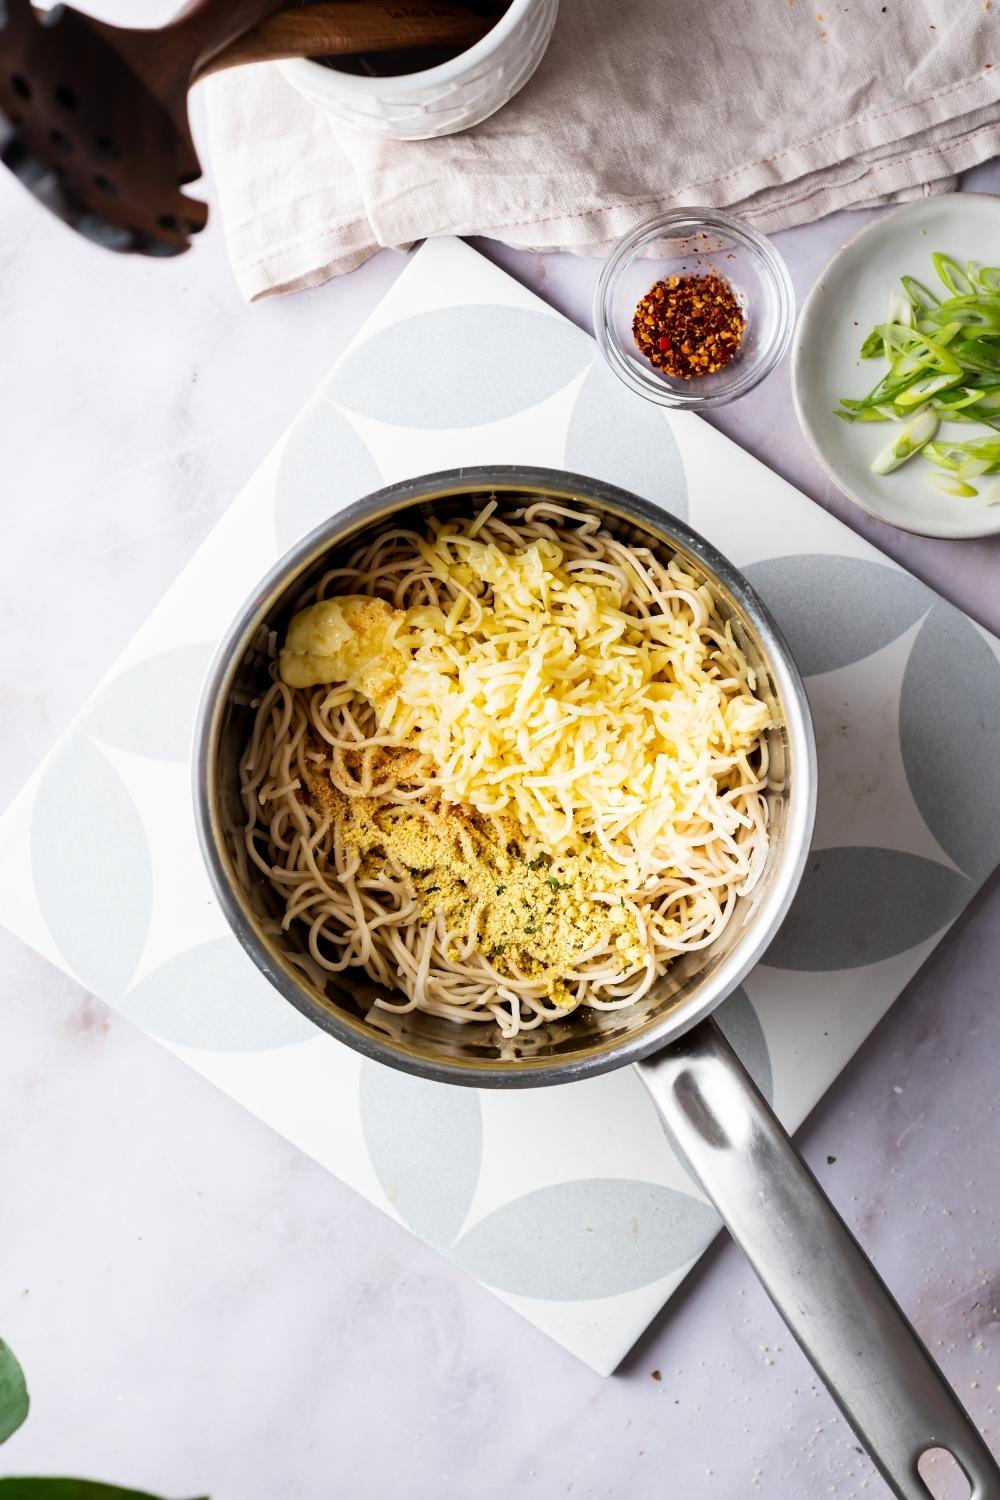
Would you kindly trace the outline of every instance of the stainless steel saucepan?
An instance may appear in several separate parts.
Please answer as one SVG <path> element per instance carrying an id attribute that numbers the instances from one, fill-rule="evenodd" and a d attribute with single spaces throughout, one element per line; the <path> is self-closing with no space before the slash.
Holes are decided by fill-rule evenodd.
<path id="1" fill-rule="evenodd" d="M 502 1089 L 563 1084 L 625 1065 L 634 1065 L 661 1115 L 676 1150 L 711 1199 L 788 1325 L 897 1497 L 925 1500 L 932 1494 L 917 1471 L 918 1458 L 931 1447 L 949 1450 L 969 1478 L 974 1500 L 1000 1500 L 1000 1468 L 923 1345 L 711 1019 L 711 1013 L 762 956 L 791 903 L 807 856 L 817 795 L 815 749 L 805 691 L 788 647 L 744 577 L 706 541 L 653 505 L 597 480 L 543 469 L 501 467 L 455 470 L 393 485 L 337 514 L 292 550 L 257 588 L 226 635 L 209 676 L 197 728 L 195 794 L 202 847 L 218 898 L 239 941 L 284 997 L 320 1027 L 371 1059 L 441 1082 Z M 329 565 L 330 556 L 391 515 L 414 525 L 429 515 L 464 513 L 489 494 L 505 508 L 544 498 L 596 512 L 622 540 L 673 549 L 710 584 L 737 633 L 780 727 L 770 731 L 770 854 L 758 888 L 741 900 L 722 938 L 706 951 L 683 956 L 636 1006 L 611 1012 L 582 1009 L 543 1030 L 504 1040 L 495 1027 L 458 1024 L 412 1011 L 402 1015 L 371 1008 L 376 991 L 360 970 L 329 977 L 322 989 L 289 959 L 300 939 L 292 932 L 279 942 L 263 933 L 262 918 L 274 909 L 274 893 L 257 873 L 242 886 L 231 854 L 242 831 L 237 765 L 250 723 L 249 703 L 266 682 L 267 658 L 262 646 L 267 629 L 284 630 L 298 595 Z"/>

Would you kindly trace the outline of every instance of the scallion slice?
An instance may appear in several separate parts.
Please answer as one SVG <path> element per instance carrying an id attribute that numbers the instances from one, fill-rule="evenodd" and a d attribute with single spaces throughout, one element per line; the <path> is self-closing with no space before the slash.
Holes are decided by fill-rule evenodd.
<path id="1" fill-rule="evenodd" d="M 877 474 L 888 474 L 906 462 L 933 438 L 939 426 L 939 418 L 934 411 L 928 409 L 923 411 L 904 426 L 871 463 L 871 470 Z"/>
<path id="2" fill-rule="evenodd" d="M 974 284 L 966 272 L 951 256 L 935 251 L 932 255 L 932 262 L 940 279 L 953 295 L 963 295 L 971 293 L 975 290 Z"/>
<path id="3" fill-rule="evenodd" d="M 902 408 L 911 408 L 955 386 L 962 378 L 960 374 L 936 374 L 930 373 L 917 379 L 896 397 L 896 404 Z"/>
<path id="4" fill-rule="evenodd" d="M 990 471 L 992 464 L 990 460 L 986 458 L 967 457 L 956 471 L 958 480 L 967 481 L 978 478 Z"/>
<path id="5" fill-rule="evenodd" d="M 977 496 L 978 492 L 976 488 L 960 480 L 957 475 L 941 472 L 934 472 L 927 476 L 929 483 L 937 489 L 950 496 L 957 498 L 972 498 Z"/>
<path id="6" fill-rule="evenodd" d="M 914 325 L 914 308 L 909 298 L 902 291 L 894 290 L 890 295 L 886 321 L 890 324 L 897 324 L 909 327 Z"/>
<path id="7" fill-rule="evenodd" d="M 901 279 L 901 283 L 915 311 L 931 309 L 939 304 L 940 299 L 921 283 L 912 277 L 905 275 Z"/>

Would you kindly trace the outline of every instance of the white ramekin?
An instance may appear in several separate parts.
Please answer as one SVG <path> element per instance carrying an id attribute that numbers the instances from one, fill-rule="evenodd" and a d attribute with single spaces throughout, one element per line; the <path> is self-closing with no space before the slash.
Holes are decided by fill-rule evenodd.
<path id="1" fill-rule="evenodd" d="M 508 9 L 483 40 L 450 61 L 412 75 L 372 78 L 344 73 L 308 59 L 285 60 L 278 65 L 288 82 L 329 116 L 351 127 L 389 139 L 412 140 L 433 138 L 459 132 L 486 119 L 511 99 L 533 75 L 547 47 L 556 18 L 558 0 L 512 0 Z"/>

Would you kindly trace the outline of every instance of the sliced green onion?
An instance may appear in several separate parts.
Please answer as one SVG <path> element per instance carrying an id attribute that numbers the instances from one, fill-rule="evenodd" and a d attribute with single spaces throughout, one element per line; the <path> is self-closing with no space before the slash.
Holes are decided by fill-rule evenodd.
<path id="1" fill-rule="evenodd" d="M 1000 331 L 1000 312 L 995 299 L 981 295 L 970 295 L 951 299 L 929 313 L 926 321 L 935 324 L 949 324 L 954 321 L 967 328 L 972 327 L 994 332 Z"/>
<path id="2" fill-rule="evenodd" d="M 934 336 L 936 343 L 940 346 L 947 346 L 962 330 L 962 325 L 957 321 L 951 321 L 938 327 Z"/>
<path id="3" fill-rule="evenodd" d="M 940 300 L 928 288 L 911 276 L 904 275 L 901 279 L 901 283 L 915 311 L 929 309 L 937 306 Z"/>
<path id="4" fill-rule="evenodd" d="M 890 404 L 920 376 L 920 370 L 903 378 L 895 378 L 891 369 L 862 400 L 842 401 L 842 405 L 855 412 L 860 412 L 868 408 Z"/>
<path id="5" fill-rule="evenodd" d="M 984 267 L 979 263 L 971 260 L 966 263 L 965 272 L 976 288 L 985 293 L 994 293 L 1000 290 L 1000 267 Z"/>
<path id="6" fill-rule="evenodd" d="M 1000 369 L 1000 351 L 992 346 L 989 341 L 981 338 L 964 338 L 956 341 L 951 351 L 954 358 L 958 360 L 965 371 L 976 371 L 987 374 L 996 374 Z"/>
<path id="7" fill-rule="evenodd" d="M 944 493 L 961 498 L 974 498 L 981 476 L 1000 474 L 1000 266 L 985 267 L 973 259 L 963 265 L 943 252 L 934 252 L 931 262 L 946 292 L 942 298 L 914 277 L 902 276 L 901 289 L 890 294 L 886 321 L 871 330 L 860 348 L 863 359 L 885 357 L 888 365 L 881 379 L 861 398 L 843 398 L 837 413 L 844 421 L 865 423 L 891 421 L 897 425 L 892 438 L 870 465 L 875 474 L 889 474 L 920 451 L 930 466 L 929 481 Z M 959 433 L 974 428 L 969 442 L 936 437 L 942 420 Z M 989 485 L 990 504 L 1000 504 L 1000 479 Z"/>
<path id="8" fill-rule="evenodd" d="M 974 397 L 978 398 L 975 403 L 981 411 L 1000 411 L 1000 390 L 990 390 L 984 391 L 980 389 L 970 392 Z M 972 404 L 963 402 L 962 404 Z"/>
<path id="9" fill-rule="evenodd" d="M 889 421 L 900 422 L 911 420 L 926 405 L 931 404 L 926 402 L 918 408 L 900 408 L 891 403 L 875 404 L 858 408 L 837 409 L 834 414 L 849 422 L 858 422 L 869 423 Z"/>
<path id="10" fill-rule="evenodd" d="M 945 416 L 963 408 L 981 402 L 981 392 L 964 385 L 943 390 L 934 397 L 933 404 L 937 410 Z"/>
<path id="11" fill-rule="evenodd" d="M 931 372 L 917 379 L 896 397 L 896 404 L 901 408 L 910 408 L 922 403 L 940 392 L 954 387 L 961 379 L 961 375 L 936 374 Z"/>
<path id="12" fill-rule="evenodd" d="M 912 327 L 914 323 L 914 310 L 910 299 L 901 291 L 893 290 L 890 295 L 886 321 L 890 324 L 897 324 Z"/>
<path id="13" fill-rule="evenodd" d="M 979 497 L 982 503 L 988 505 L 995 505 L 1000 504 L 1000 480 L 994 480 L 991 484 L 981 491 Z"/>
<path id="14" fill-rule="evenodd" d="M 871 471 L 877 474 L 888 474 L 906 462 L 928 442 L 933 438 L 939 426 L 939 418 L 932 410 L 922 412 L 903 427 L 891 442 L 871 462 Z"/>
<path id="15" fill-rule="evenodd" d="M 866 423 L 884 422 L 890 420 L 883 410 L 875 406 L 856 411 L 841 409 L 835 409 L 834 414 L 846 422 L 851 423 L 859 422 Z"/>
<path id="16" fill-rule="evenodd" d="M 882 339 L 885 356 L 894 362 L 918 347 L 922 349 L 925 338 L 935 336 L 938 330 L 936 326 L 932 334 L 920 335 L 917 330 L 895 323 L 885 323 L 876 326 L 875 331 Z"/>
<path id="17" fill-rule="evenodd" d="M 1000 431 L 1000 414 L 992 413 L 980 413 L 975 405 L 947 415 L 945 419 L 956 424 L 986 426 L 995 431 Z"/>
<path id="18" fill-rule="evenodd" d="M 955 445 L 968 457 L 987 460 L 990 465 L 1000 465 L 1000 441 L 993 439 L 978 439 Z"/>
<path id="19" fill-rule="evenodd" d="M 978 478 L 989 471 L 992 466 L 990 459 L 969 457 L 958 467 L 957 476 L 959 480 L 967 481 Z"/>
<path id="20" fill-rule="evenodd" d="M 969 424 L 979 424 L 990 428 L 994 431 L 1000 431 L 1000 413 L 975 406 L 971 406 L 961 410 L 954 415 L 954 420 Z"/>
<path id="21" fill-rule="evenodd" d="M 894 366 L 903 374 L 908 366 L 915 369 L 927 364 L 934 364 L 938 369 L 955 374 L 961 373 L 961 366 L 953 353 L 945 347 L 959 331 L 962 325 L 949 323 L 938 330 L 934 337 L 897 323 L 877 325 L 876 331 L 882 335 L 889 357 L 894 357 Z"/>
<path id="22" fill-rule="evenodd" d="M 956 474 L 966 460 L 966 455 L 949 443 L 925 443 L 922 457 L 940 468 L 951 469 L 952 474 Z"/>
<path id="23" fill-rule="evenodd" d="M 963 482 L 954 475 L 938 472 L 927 475 L 928 482 L 937 489 L 955 498 L 974 498 L 978 493 L 977 489 Z"/>
<path id="24" fill-rule="evenodd" d="M 956 295 L 962 295 L 970 293 L 975 290 L 974 284 L 966 273 L 953 258 L 940 252 L 933 252 L 932 261 L 939 277 L 949 291 Z"/>
<path id="25" fill-rule="evenodd" d="M 926 444 L 922 451 L 922 456 L 938 467 L 951 471 L 956 472 L 967 456 L 959 446 L 945 441 L 933 441 Z"/>

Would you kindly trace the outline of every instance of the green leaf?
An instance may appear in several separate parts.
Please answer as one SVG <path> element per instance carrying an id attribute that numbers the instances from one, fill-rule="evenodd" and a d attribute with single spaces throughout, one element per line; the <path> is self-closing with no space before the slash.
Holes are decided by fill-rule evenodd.
<path id="1" fill-rule="evenodd" d="M 4 1341 L 0 1338 L 0 1443 L 4 1442 L 22 1425 L 29 1412 L 29 1397 L 23 1372 L 16 1358 Z"/>
<path id="2" fill-rule="evenodd" d="M 12 1477 L 0 1480 L 0 1497 L 4 1500 L 158 1500 L 151 1494 L 93 1481 L 54 1477 Z M 197 1500 L 210 1500 L 206 1495 Z"/>

